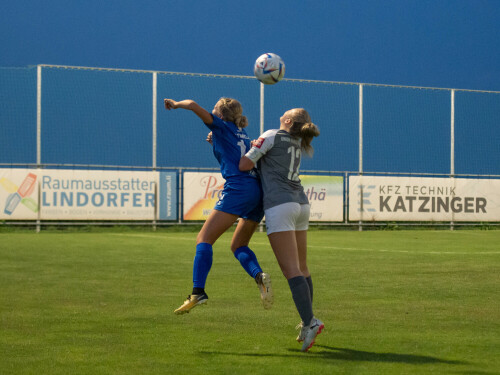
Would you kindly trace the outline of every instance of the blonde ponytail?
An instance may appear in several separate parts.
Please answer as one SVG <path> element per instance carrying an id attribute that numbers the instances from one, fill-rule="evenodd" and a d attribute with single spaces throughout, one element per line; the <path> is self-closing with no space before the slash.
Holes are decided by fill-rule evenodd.
<path id="1" fill-rule="evenodd" d="M 242 116 L 235 118 L 234 122 L 237 127 L 241 129 L 246 127 L 247 125 L 248 127 L 248 120 L 246 116 Z"/>
<path id="2" fill-rule="evenodd" d="M 319 128 L 312 122 L 309 113 L 305 109 L 301 108 L 297 108 L 292 110 L 292 114 L 291 118 L 293 123 L 290 129 L 290 134 L 295 137 L 301 137 L 301 149 L 309 156 L 313 156 L 314 150 L 311 144 L 313 138 L 319 136 L 320 134 Z"/>
<path id="3" fill-rule="evenodd" d="M 316 137 L 320 135 L 320 133 L 319 129 L 315 124 L 311 123 L 305 123 L 301 128 L 300 132 L 302 140 L 301 141 L 301 147 L 305 152 L 308 156 L 312 156 L 314 152 L 314 150 L 311 144 L 313 137 Z"/>
<path id="4" fill-rule="evenodd" d="M 224 121 L 232 122 L 239 128 L 244 128 L 248 125 L 248 121 L 247 117 L 242 115 L 243 109 L 241 104 L 237 99 L 223 97 L 218 100 L 216 107 L 221 116 Z"/>

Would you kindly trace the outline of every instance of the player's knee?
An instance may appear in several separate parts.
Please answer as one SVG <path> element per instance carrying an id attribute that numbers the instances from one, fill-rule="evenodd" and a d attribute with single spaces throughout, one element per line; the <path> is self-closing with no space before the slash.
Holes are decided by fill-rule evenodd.
<path id="1" fill-rule="evenodd" d="M 208 243 L 212 245 L 216 242 L 215 241 L 212 236 L 205 234 L 207 233 L 201 232 L 197 235 L 197 244 L 202 243 Z"/>
<path id="2" fill-rule="evenodd" d="M 301 265 L 300 268 L 300 270 L 305 277 L 308 277 L 310 275 L 307 265 Z"/>
<path id="3" fill-rule="evenodd" d="M 248 242 L 234 241 L 233 241 L 230 246 L 232 252 L 234 253 L 238 248 L 248 246 Z"/>
<path id="4" fill-rule="evenodd" d="M 297 268 L 293 267 L 295 268 L 282 269 L 282 272 L 286 279 L 288 280 L 295 277 L 302 276 L 303 276 L 303 274 L 299 268 Z"/>

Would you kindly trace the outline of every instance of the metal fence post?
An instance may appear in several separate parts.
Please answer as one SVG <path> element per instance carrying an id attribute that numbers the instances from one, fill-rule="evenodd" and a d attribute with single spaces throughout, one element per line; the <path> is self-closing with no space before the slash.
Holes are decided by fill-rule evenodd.
<path id="1" fill-rule="evenodd" d="M 454 148 L 455 138 L 455 91 L 453 88 L 451 91 L 451 101 L 450 106 L 451 104 L 450 117 L 450 178 L 454 178 L 455 174 L 455 152 Z M 450 230 L 454 230 L 454 213 L 452 210 L 452 220 L 450 223 Z"/>
<path id="2" fill-rule="evenodd" d="M 363 84 L 359 84 L 359 147 L 359 163 L 358 172 L 361 177 L 363 173 Z M 362 222 L 363 220 L 363 190 L 361 186 L 360 193 L 360 217 L 358 230 L 361 231 L 363 230 Z"/>
<path id="3" fill-rule="evenodd" d="M 344 192 L 344 224 L 347 225 L 348 223 L 348 199 L 349 195 L 348 184 L 348 172 L 344 172 L 344 182 L 343 186 Z"/>
<path id="4" fill-rule="evenodd" d="M 157 164 L 157 72 L 153 72 L 152 75 L 152 170 L 156 172 Z M 153 222 L 153 231 L 156 231 L 157 215 L 157 204 L 155 204 L 155 210 Z M 155 194 L 156 202 L 159 202 L 158 191 L 158 187 L 156 182 L 155 185 Z"/>
<path id="5" fill-rule="evenodd" d="M 37 68 L 37 119 L 36 144 L 36 163 L 38 171 L 41 167 L 41 124 L 42 104 L 41 100 L 42 96 L 42 66 L 38 65 Z M 36 232 L 39 233 L 41 226 L 41 211 L 40 188 L 40 183 L 38 183 L 39 194 L 38 205 L 38 212 L 36 224 Z"/>

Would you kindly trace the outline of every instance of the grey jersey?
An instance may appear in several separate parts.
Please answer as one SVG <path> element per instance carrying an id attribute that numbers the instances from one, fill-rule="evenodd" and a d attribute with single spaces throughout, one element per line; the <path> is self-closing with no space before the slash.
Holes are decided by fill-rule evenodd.
<path id="1" fill-rule="evenodd" d="M 268 209 L 277 205 L 289 202 L 295 202 L 301 204 L 309 204 L 308 200 L 300 181 L 299 176 L 299 171 L 301 159 L 301 150 L 300 139 L 291 137 L 289 133 L 283 130 L 274 129 L 266 131 L 262 134 L 256 143 L 245 156 L 257 164 L 258 170 L 261 178 L 263 191 L 263 201 L 264 209 Z"/>

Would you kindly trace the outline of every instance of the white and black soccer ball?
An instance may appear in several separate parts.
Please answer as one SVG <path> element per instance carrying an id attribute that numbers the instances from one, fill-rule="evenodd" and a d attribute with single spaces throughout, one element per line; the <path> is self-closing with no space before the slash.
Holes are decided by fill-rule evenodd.
<path id="1" fill-rule="evenodd" d="M 280 81 L 284 77 L 285 71 L 285 64 L 281 57 L 273 53 L 267 53 L 258 57 L 255 63 L 254 68 L 254 74 L 258 80 L 265 84 L 274 84 Z"/>

